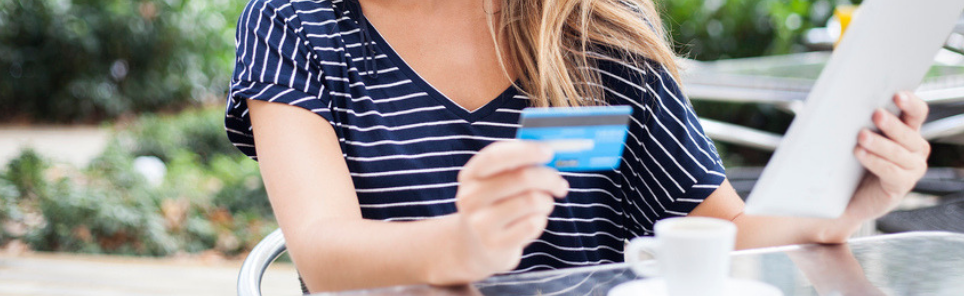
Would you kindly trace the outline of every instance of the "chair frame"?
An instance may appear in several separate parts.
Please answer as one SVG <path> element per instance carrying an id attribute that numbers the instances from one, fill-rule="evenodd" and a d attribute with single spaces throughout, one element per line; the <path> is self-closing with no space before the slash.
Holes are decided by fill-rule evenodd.
<path id="1" fill-rule="evenodd" d="M 237 294 L 240 296 L 261 296 L 261 282 L 264 274 L 269 265 L 275 261 L 282 254 L 286 251 L 285 239 L 280 229 L 276 229 L 260 241 L 247 256 L 242 265 L 238 276 L 237 287 Z"/>

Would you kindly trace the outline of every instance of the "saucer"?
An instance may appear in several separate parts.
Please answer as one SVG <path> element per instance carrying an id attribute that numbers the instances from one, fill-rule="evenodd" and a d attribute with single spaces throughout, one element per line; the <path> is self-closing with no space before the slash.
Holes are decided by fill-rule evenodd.
<path id="1" fill-rule="evenodd" d="M 620 284 L 613 288 L 608 292 L 608 296 L 667 296 L 666 284 L 663 278 L 651 278 L 649 279 L 635 280 Z M 763 282 L 751 280 L 730 278 L 725 282 L 726 290 L 717 295 L 726 296 L 734 295 L 747 296 L 782 296 L 783 294 L 780 290 L 773 286 Z"/>

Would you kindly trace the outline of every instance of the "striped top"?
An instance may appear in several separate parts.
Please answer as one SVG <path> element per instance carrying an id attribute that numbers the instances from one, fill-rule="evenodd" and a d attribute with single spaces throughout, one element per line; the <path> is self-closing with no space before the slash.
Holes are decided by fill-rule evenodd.
<path id="1" fill-rule="evenodd" d="M 528 104 L 527 97 L 511 86 L 485 106 L 473 111 L 465 110 L 427 83 L 400 58 L 370 24 L 359 20 L 357 7 L 341 0 L 251 0 L 239 19 L 237 33 L 237 57 L 226 110 L 226 127 L 229 138 L 242 152 L 257 160 L 245 98 L 270 101 L 308 109 L 333 125 L 352 178 L 364 218 L 403 222 L 426 219 L 454 213 L 458 171 L 478 151 L 494 141 L 514 139 L 521 111 Z M 655 220 L 687 214 L 720 185 L 726 176 L 712 141 L 705 136 L 694 113 L 673 79 L 661 65 L 651 63 L 642 69 L 620 63 L 600 61 L 596 70 L 601 74 L 606 103 L 634 108 L 621 165 L 617 170 L 587 173 L 562 173 L 572 187 L 565 198 L 557 201 L 544 234 L 526 248 L 517 272 L 623 261 L 624 240 L 651 233 Z"/>

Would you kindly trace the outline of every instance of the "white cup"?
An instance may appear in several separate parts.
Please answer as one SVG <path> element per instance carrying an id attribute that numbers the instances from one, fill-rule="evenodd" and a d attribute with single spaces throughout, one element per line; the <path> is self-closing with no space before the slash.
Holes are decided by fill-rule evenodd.
<path id="1" fill-rule="evenodd" d="M 655 224 L 655 237 L 640 237 L 632 239 L 626 249 L 625 256 L 635 273 L 642 276 L 662 276 L 665 281 L 668 295 L 679 296 L 718 295 L 725 289 L 730 269 L 730 253 L 733 249 L 736 232 L 736 227 L 732 222 L 719 219 L 700 217 L 680 217 L 661 220 Z M 640 262 L 640 255 L 644 252 L 655 255 L 658 271 L 647 270 Z"/>

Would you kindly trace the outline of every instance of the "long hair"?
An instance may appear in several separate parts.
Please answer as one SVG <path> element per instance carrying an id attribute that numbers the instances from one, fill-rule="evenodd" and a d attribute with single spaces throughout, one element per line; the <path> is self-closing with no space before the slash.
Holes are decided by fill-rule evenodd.
<path id="1" fill-rule="evenodd" d="M 488 14 L 491 33 L 496 45 L 498 59 L 507 72 L 505 62 L 511 63 L 519 75 L 519 87 L 531 100 L 530 105 L 539 107 L 552 106 L 578 106 L 595 105 L 603 96 L 599 72 L 592 70 L 599 60 L 610 60 L 627 64 L 640 69 L 646 69 L 646 58 L 665 66 L 674 78 L 679 76 L 674 53 L 666 36 L 653 0 L 485 0 L 490 1 L 500 1 L 501 6 L 497 12 Z"/>

